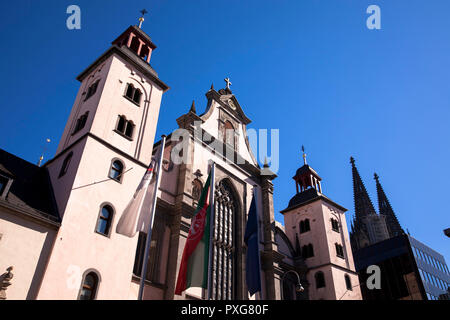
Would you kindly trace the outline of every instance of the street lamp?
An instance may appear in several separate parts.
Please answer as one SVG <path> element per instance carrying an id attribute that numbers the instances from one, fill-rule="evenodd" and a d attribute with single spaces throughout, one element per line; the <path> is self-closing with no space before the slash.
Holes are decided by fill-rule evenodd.
<path id="1" fill-rule="evenodd" d="M 298 273 L 297 272 L 293 270 L 289 270 L 283 274 L 281 281 L 281 300 L 284 300 L 284 282 L 285 276 L 289 273 L 294 273 L 297 277 L 298 283 L 297 281 L 296 288 L 296 292 L 302 292 L 304 291 L 304 287 L 302 285 L 300 281 L 300 277 Z"/>

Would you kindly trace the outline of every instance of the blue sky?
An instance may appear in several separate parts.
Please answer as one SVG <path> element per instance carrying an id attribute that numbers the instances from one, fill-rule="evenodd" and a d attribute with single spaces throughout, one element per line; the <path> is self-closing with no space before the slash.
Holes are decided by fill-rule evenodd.
<path id="1" fill-rule="evenodd" d="M 136 24 L 141 8 L 149 10 L 143 27 L 158 47 L 153 53 L 151 63 L 171 90 L 164 94 L 157 134 L 169 133 L 177 127 L 175 119 L 188 110 L 191 102 L 195 98 L 198 112 L 203 112 L 206 101 L 205 94 L 213 81 L 216 88 L 224 87 L 223 79 L 228 75 L 233 83 L 232 89 L 251 122 L 249 128 L 280 129 L 280 169 L 275 182 L 274 201 L 277 220 L 283 220 L 279 213 L 296 191 L 292 176 L 301 163 L 301 144 L 305 145 L 309 163 L 323 178 L 323 191 L 327 196 L 349 209 L 348 218 L 354 213 L 350 159 L 352 154 L 373 201 L 377 202 L 373 174 L 377 172 L 401 224 L 416 238 L 450 258 L 449 240 L 441 231 L 450 226 L 450 216 L 447 210 L 449 172 L 450 66 L 450 1 L 425 1 L 409 0 L 383 1 L 379 0 L 227 1 L 127 1 L 109 0 L 41 1 L 20 1 L 1 3 L 0 35 L 2 39 L 0 93 L 3 98 L 2 108 L 0 147 L 31 162 L 37 162 L 46 138 L 52 139 L 45 158 L 53 156 L 79 86 L 75 77 L 109 47 L 111 42 L 131 24 Z M 73 3 L 79 5 L 82 13 L 81 30 L 67 30 L 66 25 L 66 8 Z M 381 7 L 381 30 L 368 30 L 366 9 L 371 3 Z"/>

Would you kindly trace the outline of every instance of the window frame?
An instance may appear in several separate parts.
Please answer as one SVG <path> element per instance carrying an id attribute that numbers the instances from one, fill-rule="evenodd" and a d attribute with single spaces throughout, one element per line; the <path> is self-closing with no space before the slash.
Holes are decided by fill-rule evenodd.
<path id="1" fill-rule="evenodd" d="M 133 141 L 135 130 L 136 125 L 135 125 L 134 121 L 130 120 L 129 121 L 125 115 L 119 115 L 117 121 L 116 120 L 116 125 L 113 131 L 115 132 L 121 136 L 131 141 Z M 118 129 L 120 122 L 123 118 L 124 123 L 123 132 Z M 130 125 L 131 127 L 131 136 L 127 135 L 126 133 Z"/>
<path id="2" fill-rule="evenodd" d="M 101 79 L 98 79 L 95 81 L 89 86 L 85 96 L 84 101 L 86 101 L 96 94 L 98 87 L 99 83 Z"/>
<path id="3" fill-rule="evenodd" d="M 326 288 L 326 286 L 325 275 L 323 271 L 317 271 L 314 275 L 314 277 L 316 289 L 325 288 Z M 321 282 L 319 287 L 319 285 L 318 276 L 321 276 L 321 278 L 320 280 L 324 282 L 322 284 Z"/>
<path id="4" fill-rule="evenodd" d="M 125 98 L 137 106 L 140 107 L 142 100 L 143 92 L 140 88 L 136 88 L 132 83 L 127 83 L 127 87 L 126 85 L 125 90 L 123 97 Z M 139 92 L 139 100 L 137 101 L 134 100 L 136 95 L 136 92 Z M 128 92 L 130 87 L 132 88 L 131 93 L 131 97 L 128 96 Z"/>
<path id="5" fill-rule="evenodd" d="M 114 207 L 111 203 L 107 202 L 100 204 L 100 208 L 97 219 L 97 222 L 95 226 L 95 233 L 110 238 L 112 233 L 112 227 L 114 222 L 115 212 L 116 212 Z M 103 233 L 99 231 L 98 230 L 99 225 L 100 221 L 102 218 L 102 211 L 104 207 L 108 207 L 111 209 L 110 216 L 107 222 L 108 224 L 107 233 Z"/>
<path id="6" fill-rule="evenodd" d="M 60 178 L 64 176 L 67 172 L 71 162 L 71 160 L 73 156 L 73 151 L 70 151 L 64 159 L 58 175 L 58 178 Z"/>
<path id="7" fill-rule="evenodd" d="M 344 250 L 342 245 L 338 243 L 335 243 L 336 255 L 336 256 L 340 258 L 345 259 Z"/>
<path id="8" fill-rule="evenodd" d="M 81 300 L 81 296 L 84 286 L 85 281 L 87 276 L 91 274 L 94 274 L 96 278 L 95 289 L 94 291 L 93 289 L 93 294 L 90 300 L 96 300 L 97 298 L 98 293 L 101 281 L 101 277 L 99 272 L 95 269 L 92 268 L 87 270 L 83 273 L 82 279 L 81 277 L 81 282 L 78 295 L 77 300 Z"/>
<path id="9" fill-rule="evenodd" d="M 87 111 L 77 119 L 75 125 L 74 129 L 72 133 L 72 136 L 76 134 L 84 128 L 87 122 L 88 117 L 89 115 L 89 111 Z"/>
<path id="10" fill-rule="evenodd" d="M 338 233 L 340 233 L 340 229 L 339 222 L 337 219 L 331 218 L 331 222 L 332 230 Z"/>
<path id="11" fill-rule="evenodd" d="M 345 274 L 344 277 L 346 285 L 347 290 L 352 291 L 353 291 L 353 289 L 350 276 L 347 274 Z"/>
<path id="12" fill-rule="evenodd" d="M 300 221 L 299 226 L 299 233 L 302 234 L 311 231 L 309 218 L 307 218 L 305 219 Z"/>
<path id="13" fill-rule="evenodd" d="M 124 161 L 118 158 L 113 158 L 111 161 L 108 173 L 108 178 L 115 181 L 119 183 L 122 183 L 123 181 L 123 176 L 126 167 Z M 122 168 L 122 172 L 119 173 L 120 178 L 118 179 L 112 177 L 111 174 L 112 169 L 115 162 L 119 162 L 121 164 Z"/>
<path id="14" fill-rule="evenodd" d="M 302 255 L 301 253 L 303 259 L 307 259 L 313 257 L 314 257 L 314 249 L 312 243 L 310 243 L 308 244 L 303 246 L 301 251 Z"/>

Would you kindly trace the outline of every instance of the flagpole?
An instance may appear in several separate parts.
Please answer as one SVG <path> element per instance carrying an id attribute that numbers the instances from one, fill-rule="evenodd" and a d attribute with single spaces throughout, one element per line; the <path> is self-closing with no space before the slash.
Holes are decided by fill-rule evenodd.
<path id="1" fill-rule="evenodd" d="M 162 137 L 161 145 L 160 158 L 158 159 L 158 163 L 156 176 L 155 189 L 153 196 L 152 203 L 152 209 L 150 221 L 147 232 L 147 236 L 145 248 L 145 252 L 143 258 L 144 259 L 141 274 L 140 285 L 139 289 L 138 300 L 142 300 L 143 296 L 143 292 L 145 281 L 145 276 L 147 272 L 148 260 L 149 253 L 153 226 L 155 213 L 156 209 L 157 195 L 159 188 L 161 178 L 161 174 L 162 164 L 164 156 L 164 152 L 166 137 L 164 134 Z"/>
<path id="2" fill-rule="evenodd" d="M 259 212 L 258 208 L 257 185 L 254 185 L 253 191 L 253 195 L 255 200 L 256 209 L 256 213 L 257 217 L 256 216 L 257 223 L 257 227 L 258 247 L 258 263 L 260 271 L 260 286 L 261 290 L 258 293 L 257 298 L 258 300 L 262 300 L 262 290 L 263 290 L 261 261 L 260 252 L 260 233 L 259 216 L 258 212 Z"/>
<path id="3" fill-rule="evenodd" d="M 212 161 L 211 169 L 210 192 L 209 198 L 210 210 L 210 236 L 209 243 L 208 266 L 208 277 L 207 296 L 207 300 L 211 300 L 212 296 L 212 266 L 213 244 L 214 227 L 215 205 L 214 201 L 215 185 L 215 163 L 216 162 Z"/>

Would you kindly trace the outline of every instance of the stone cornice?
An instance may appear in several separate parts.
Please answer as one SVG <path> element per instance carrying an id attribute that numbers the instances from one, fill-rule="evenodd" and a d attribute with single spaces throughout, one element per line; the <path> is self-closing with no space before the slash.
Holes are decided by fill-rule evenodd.
<path id="1" fill-rule="evenodd" d="M 115 54 L 124 59 L 128 62 L 132 63 L 135 68 L 140 72 L 151 80 L 161 88 L 165 92 L 171 88 L 161 80 L 160 80 L 156 72 L 148 63 L 144 61 L 140 58 L 133 52 L 125 46 L 120 47 L 113 45 L 87 68 L 76 78 L 78 81 L 82 82 L 87 75 L 100 64 L 107 60 L 111 56 Z"/>

